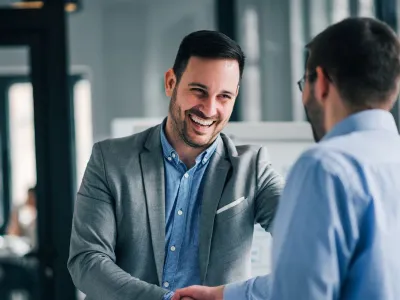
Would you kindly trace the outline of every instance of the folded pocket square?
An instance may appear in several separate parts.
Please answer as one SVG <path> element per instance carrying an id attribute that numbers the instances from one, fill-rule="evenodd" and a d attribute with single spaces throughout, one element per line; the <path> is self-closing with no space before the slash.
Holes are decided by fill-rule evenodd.
<path id="1" fill-rule="evenodd" d="M 224 206 L 217 210 L 216 214 L 219 214 L 227 210 L 236 206 L 245 200 L 247 199 L 244 197 L 242 197 Z"/>

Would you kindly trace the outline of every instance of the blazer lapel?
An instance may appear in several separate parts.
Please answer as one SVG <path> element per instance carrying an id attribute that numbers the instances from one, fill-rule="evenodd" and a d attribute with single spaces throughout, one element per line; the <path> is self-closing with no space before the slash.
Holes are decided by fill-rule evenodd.
<path id="1" fill-rule="evenodd" d="M 159 282 L 161 285 L 165 255 L 165 188 L 164 165 L 160 139 L 160 126 L 156 127 L 150 132 L 145 145 L 145 149 L 140 155 L 141 170 L 143 178 L 146 202 L 147 202 L 147 209 L 150 225 L 151 236 L 157 272 Z"/>
<path id="2" fill-rule="evenodd" d="M 226 181 L 226 177 L 231 165 L 229 161 L 225 157 L 224 143 L 222 139 L 219 142 L 217 149 L 208 167 L 204 183 L 200 225 L 200 238 L 199 253 L 200 273 L 202 282 L 204 282 L 206 277 L 212 239 L 213 228 L 217 209 Z"/>

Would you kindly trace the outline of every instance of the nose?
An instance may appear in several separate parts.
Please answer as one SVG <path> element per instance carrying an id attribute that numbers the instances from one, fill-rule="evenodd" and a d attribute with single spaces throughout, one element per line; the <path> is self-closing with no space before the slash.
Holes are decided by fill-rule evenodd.
<path id="1" fill-rule="evenodd" d="M 206 99 L 205 98 L 202 107 L 202 112 L 208 117 L 212 117 L 217 115 L 217 107 L 218 103 L 216 98 L 215 96 L 211 96 Z"/>

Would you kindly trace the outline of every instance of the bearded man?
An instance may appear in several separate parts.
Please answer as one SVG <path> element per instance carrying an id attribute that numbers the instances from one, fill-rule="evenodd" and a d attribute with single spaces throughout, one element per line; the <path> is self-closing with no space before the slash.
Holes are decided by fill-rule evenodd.
<path id="1" fill-rule="evenodd" d="M 258 223 L 267 231 L 271 230 L 274 215 L 283 186 L 283 179 L 272 168 L 265 148 L 256 146 L 236 146 L 222 131 L 230 118 L 239 90 L 239 86 L 245 63 L 245 57 L 238 44 L 223 34 L 215 31 L 198 31 L 186 36 L 181 43 L 174 65 L 165 75 L 165 92 L 170 99 L 169 112 L 163 123 L 146 131 L 124 138 L 108 140 L 95 144 L 76 201 L 68 266 L 75 285 L 91 299 L 136 300 L 170 300 L 176 289 L 194 285 L 221 285 L 250 278 L 251 264 L 250 258 L 254 224 Z"/>

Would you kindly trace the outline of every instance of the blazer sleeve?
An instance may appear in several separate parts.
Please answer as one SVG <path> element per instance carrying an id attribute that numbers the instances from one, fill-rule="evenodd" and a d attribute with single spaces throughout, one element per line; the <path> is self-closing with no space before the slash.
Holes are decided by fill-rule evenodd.
<path id="1" fill-rule="evenodd" d="M 271 233 L 273 221 L 278 205 L 279 199 L 282 193 L 284 186 L 284 178 L 274 170 L 269 159 L 268 153 L 266 147 L 261 147 L 258 153 L 257 158 L 256 174 L 257 178 L 257 187 L 255 199 L 255 221 L 261 225 L 265 230 Z"/>
<path id="2" fill-rule="evenodd" d="M 150 284 L 133 277 L 116 265 L 115 249 L 117 234 L 117 230 L 114 207 L 114 200 L 108 185 L 105 167 L 100 143 L 94 145 L 75 204 L 70 246 L 70 253 L 68 263 L 68 268 L 74 283 L 78 289 L 87 295 L 89 299 L 99 300 L 104 299 L 124 300 L 128 299 L 161 300 L 167 291 L 155 285 Z"/>

